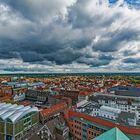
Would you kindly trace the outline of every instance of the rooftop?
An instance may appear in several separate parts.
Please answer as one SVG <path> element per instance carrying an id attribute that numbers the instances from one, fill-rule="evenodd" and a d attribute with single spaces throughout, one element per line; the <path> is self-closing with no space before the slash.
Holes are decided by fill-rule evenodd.
<path id="1" fill-rule="evenodd" d="M 14 104 L 7 103 L 9 104 L 4 103 L 0 103 L 0 118 L 2 121 L 9 120 L 13 123 L 14 123 L 20 119 L 25 115 L 29 113 L 36 112 L 38 112 L 38 108 L 34 107 L 20 105 Z"/>
<path id="2" fill-rule="evenodd" d="M 84 91 L 80 91 L 79 95 L 84 96 L 90 96 L 90 92 Z"/>
<path id="3" fill-rule="evenodd" d="M 136 117 L 136 114 L 131 112 L 125 112 L 117 108 L 113 107 L 105 106 L 106 105 L 101 105 L 98 103 L 89 101 L 85 101 L 87 102 L 84 102 L 78 105 L 76 109 L 75 107 L 75 111 L 81 113 L 86 114 L 90 116 L 91 116 L 105 120 L 112 122 L 116 124 L 122 124 L 126 126 L 133 127 L 138 127 Z M 135 121 L 132 124 L 130 120 L 131 120 Z M 103 115 L 104 113 L 108 115 Z M 135 122 L 136 120 L 136 123 L 134 123 Z"/>
<path id="4" fill-rule="evenodd" d="M 66 129 L 67 127 L 67 126 L 62 124 L 58 124 L 57 126 L 56 124 L 56 128 L 62 131 Z"/>
<path id="5" fill-rule="evenodd" d="M 111 88 L 110 89 L 109 87 L 108 92 L 115 92 L 113 94 L 121 96 L 127 96 L 140 97 L 140 88 L 136 87 L 124 86 L 116 86 Z"/>
<path id="6" fill-rule="evenodd" d="M 108 106 L 103 106 L 105 105 L 101 106 L 101 108 L 99 109 L 104 110 L 109 112 L 120 113 L 121 111 L 122 110 L 115 108 L 110 107 Z"/>
<path id="7" fill-rule="evenodd" d="M 49 115 L 53 115 L 53 114 L 58 112 L 64 109 L 65 109 L 66 105 L 64 102 L 60 102 L 62 103 L 59 103 L 55 105 L 52 106 L 52 107 L 45 109 L 42 110 L 41 113 L 43 116 L 44 117 L 48 117 Z"/>

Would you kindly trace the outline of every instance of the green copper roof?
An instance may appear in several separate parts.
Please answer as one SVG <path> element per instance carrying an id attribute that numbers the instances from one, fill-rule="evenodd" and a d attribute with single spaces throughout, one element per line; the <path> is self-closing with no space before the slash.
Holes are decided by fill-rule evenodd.
<path id="1" fill-rule="evenodd" d="M 112 128 L 114 129 L 108 130 L 108 131 L 93 139 L 94 140 L 130 140 L 126 135 L 117 128 Z"/>

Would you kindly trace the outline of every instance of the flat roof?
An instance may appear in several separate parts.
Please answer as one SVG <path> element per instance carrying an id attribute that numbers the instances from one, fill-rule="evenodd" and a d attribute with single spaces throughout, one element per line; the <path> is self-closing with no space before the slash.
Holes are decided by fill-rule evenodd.
<path id="1" fill-rule="evenodd" d="M 63 131 L 64 130 L 67 128 L 69 128 L 65 125 L 61 124 L 60 125 L 58 124 L 57 123 L 56 128 Z"/>
<path id="2" fill-rule="evenodd" d="M 116 86 L 114 87 L 110 88 L 109 87 L 108 92 L 110 92 L 114 91 L 114 93 L 112 94 L 122 96 L 127 96 L 140 97 L 140 88 L 136 87 L 124 86 Z"/>
<path id="3" fill-rule="evenodd" d="M 132 126 L 136 127 L 139 125 L 133 126 L 135 125 L 131 125 L 128 123 L 128 119 L 134 119 L 136 118 L 136 114 L 134 113 L 130 113 L 129 111 L 129 113 L 122 111 L 121 110 L 121 109 L 111 107 L 103 105 L 100 105 L 100 104 L 93 101 L 94 102 L 88 102 L 88 105 L 86 102 L 85 105 L 80 106 L 74 109 L 75 113 L 76 112 L 82 113 L 87 115 L 92 116 L 99 118 L 115 123 L 120 123 L 120 120 L 122 120 L 123 117 L 126 119 L 123 119 L 123 121 L 121 121 L 121 125 L 122 124 L 126 125 L 127 123 L 127 126 Z M 101 115 L 101 111 L 106 111 L 111 113 L 115 113 L 117 114 L 117 118 L 115 119 L 114 119 L 104 116 Z M 127 121 L 125 122 L 124 120 L 125 120 Z M 120 116 L 124 116 L 122 117 Z"/>
<path id="4" fill-rule="evenodd" d="M 116 113 L 120 113 L 122 111 L 120 109 L 114 108 L 108 106 L 104 106 L 104 105 L 100 107 L 100 109 L 106 111 Z"/>

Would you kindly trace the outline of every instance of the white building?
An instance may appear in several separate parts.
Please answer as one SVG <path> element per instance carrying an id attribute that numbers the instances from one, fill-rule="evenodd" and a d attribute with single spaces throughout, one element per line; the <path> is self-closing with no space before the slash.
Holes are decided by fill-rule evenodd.
<path id="1" fill-rule="evenodd" d="M 110 119 L 115 120 L 116 120 L 116 119 L 118 116 L 119 113 L 120 115 L 121 111 L 120 109 L 119 109 L 106 106 L 104 106 L 104 105 L 100 107 L 99 116 Z"/>

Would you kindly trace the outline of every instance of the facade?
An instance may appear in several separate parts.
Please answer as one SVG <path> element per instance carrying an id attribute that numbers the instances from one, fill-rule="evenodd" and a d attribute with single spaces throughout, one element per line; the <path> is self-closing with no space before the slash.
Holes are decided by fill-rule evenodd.
<path id="1" fill-rule="evenodd" d="M 18 83 L 20 82 L 5 82 L 7 83 L 2 83 L 1 86 L 1 90 L 3 95 L 5 96 L 9 96 L 10 97 L 15 101 L 21 101 L 25 99 L 25 92 L 27 91 L 28 83 L 24 82 Z"/>
<path id="2" fill-rule="evenodd" d="M 49 101 L 48 100 L 49 93 L 45 91 L 33 90 L 28 90 L 27 89 L 25 98 L 28 100 L 40 102 L 43 104 L 47 102 L 45 101 Z M 38 105 L 39 105 L 39 104 L 38 103 Z"/>
<path id="3" fill-rule="evenodd" d="M 121 110 L 119 109 L 106 106 L 102 105 L 104 106 L 101 106 L 99 110 L 99 114 L 96 116 L 99 116 L 107 118 L 111 120 L 114 120 L 115 121 L 120 113 L 121 113 Z"/>
<path id="4" fill-rule="evenodd" d="M 96 137 L 101 134 L 111 129 L 112 128 L 117 127 L 123 132 L 131 139 L 134 140 L 139 140 L 140 138 L 140 130 L 138 125 L 137 124 L 136 114 L 129 112 L 129 113 L 121 111 L 121 109 L 119 109 L 103 105 L 100 104 L 95 102 L 88 102 L 90 101 L 83 102 L 82 100 L 83 104 L 78 103 L 78 107 L 69 111 L 68 116 L 69 114 L 69 123 L 70 131 L 72 135 L 75 140 L 89 140 Z"/>
<path id="5" fill-rule="evenodd" d="M 63 111 L 67 108 L 67 104 L 65 102 L 61 102 L 59 103 L 58 103 L 54 105 L 49 108 L 44 109 L 40 111 L 40 121 L 43 123 L 41 124 L 45 124 L 50 118 L 56 117 L 54 116 L 59 116 L 60 114 L 60 112 L 65 112 Z"/>
<path id="6" fill-rule="evenodd" d="M 55 132 L 56 140 L 69 140 L 69 128 L 66 126 L 62 124 L 58 125 L 56 125 L 55 130 Z"/>
<path id="7" fill-rule="evenodd" d="M 1 86 L 1 92 L 2 96 L 7 96 L 11 97 L 12 95 L 12 87 L 10 86 Z"/>
<path id="8" fill-rule="evenodd" d="M 128 115 L 135 116 L 137 121 L 136 124 L 136 125 L 140 125 L 140 101 L 139 97 L 130 96 L 128 97 L 123 95 L 122 97 L 121 95 L 107 94 L 95 93 L 94 95 L 90 97 L 89 101 L 92 101 L 101 105 L 109 106 L 110 107 L 119 109 L 123 112 L 124 112 Z"/>
<path id="9" fill-rule="evenodd" d="M 32 83 L 28 83 L 28 89 L 37 89 L 45 86 L 46 85 L 42 82 L 30 82 Z"/>
<path id="10" fill-rule="evenodd" d="M 48 120 L 45 124 L 39 124 L 40 127 L 37 127 L 36 132 L 34 131 L 35 133 L 32 134 L 32 137 L 31 135 L 29 139 L 27 136 L 27 139 L 32 140 L 69 140 L 69 130 L 68 126 L 65 125 L 65 121 L 62 115 L 56 116 L 54 115 L 53 117 Z"/>
<path id="11" fill-rule="evenodd" d="M 79 90 L 64 90 L 62 95 L 65 97 L 71 98 L 73 106 L 74 105 L 76 104 L 78 100 Z"/>
<path id="12" fill-rule="evenodd" d="M 39 116 L 38 109 L 35 107 L 26 106 L 13 104 L 0 103 L 0 140 L 21 140 L 25 133 L 39 122 Z"/>
<path id="13" fill-rule="evenodd" d="M 81 91 L 78 96 L 78 102 L 80 102 L 84 100 L 88 100 L 88 98 L 90 95 L 90 93 L 85 91 Z"/>

